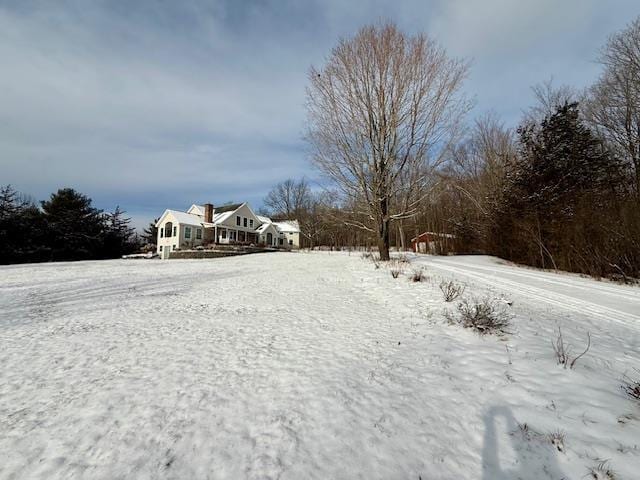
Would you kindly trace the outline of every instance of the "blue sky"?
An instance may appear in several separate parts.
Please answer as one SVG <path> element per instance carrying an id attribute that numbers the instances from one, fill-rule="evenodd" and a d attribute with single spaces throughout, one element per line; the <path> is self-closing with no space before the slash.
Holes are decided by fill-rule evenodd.
<path id="1" fill-rule="evenodd" d="M 186 208 L 192 203 L 248 200 L 258 209 L 271 185 L 290 177 L 314 177 L 301 136 L 304 129 L 306 76 L 310 65 L 320 65 L 340 37 L 350 35 L 366 24 L 390 18 L 408 33 L 425 32 L 438 40 L 451 55 L 473 59 L 465 92 L 476 101 L 468 120 L 492 109 L 509 125 L 516 125 L 522 112 L 532 103 L 531 85 L 553 78 L 555 83 L 584 87 L 598 76 L 597 53 L 609 34 L 621 29 L 640 12 L 638 0 L 549 0 L 283 1 L 63 1 L 0 1 L 0 184 L 12 183 L 17 189 L 42 200 L 58 187 L 71 186 L 92 197 L 98 207 L 111 210 L 119 203 L 141 227 L 166 208 Z"/>

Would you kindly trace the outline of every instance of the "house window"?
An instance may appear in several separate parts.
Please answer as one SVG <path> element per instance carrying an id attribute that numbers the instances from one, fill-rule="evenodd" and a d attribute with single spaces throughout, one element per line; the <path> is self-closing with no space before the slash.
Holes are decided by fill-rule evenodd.
<path id="1" fill-rule="evenodd" d="M 172 228 L 172 224 L 171 222 L 167 222 L 165 225 L 164 230 L 165 237 L 169 238 L 170 237 L 171 237 Z"/>
<path id="2" fill-rule="evenodd" d="M 161 228 L 160 231 L 160 238 L 163 238 L 164 236 L 164 228 Z"/>
<path id="3" fill-rule="evenodd" d="M 250 227 L 253 228 L 254 224 L 254 220 L 252 219 L 250 219 L 249 222 Z"/>
<path id="4" fill-rule="evenodd" d="M 240 216 L 236 216 L 236 225 L 239 226 L 241 225 L 241 218 Z"/>
<path id="5" fill-rule="evenodd" d="M 176 245 L 174 245 L 176 244 L 172 245 L 172 251 L 175 251 L 176 249 Z"/>
<path id="6" fill-rule="evenodd" d="M 159 247 L 159 251 L 162 252 L 163 251 L 163 247 L 161 244 Z"/>
<path id="7" fill-rule="evenodd" d="M 292 246 L 293 244 L 293 240 L 289 240 L 289 245 Z"/>
<path id="8" fill-rule="evenodd" d="M 173 228 L 173 236 L 176 236 L 177 234 L 177 228 L 175 225 Z"/>
<path id="9" fill-rule="evenodd" d="M 221 234 L 221 238 L 223 239 L 227 239 L 226 238 L 227 231 L 226 230 L 222 230 Z"/>
<path id="10" fill-rule="evenodd" d="M 191 227 L 185 227 L 185 239 L 191 239 Z"/>
<path id="11" fill-rule="evenodd" d="M 247 227 L 247 218 L 245 218 L 247 217 L 243 218 L 243 226 L 246 227 Z"/>
<path id="12" fill-rule="evenodd" d="M 198 228 L 197 230 L 196 228 L 196 239 L 200 240 L 201 238 L 202 240 L 202 229 Z"/>

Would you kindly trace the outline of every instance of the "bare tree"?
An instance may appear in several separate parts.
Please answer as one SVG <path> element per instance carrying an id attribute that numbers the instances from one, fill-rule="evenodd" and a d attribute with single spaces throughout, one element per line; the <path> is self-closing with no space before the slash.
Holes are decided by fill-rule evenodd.
<path id="1" fill-rule="evenodd" d="M 579 100 L 580 95 L 573 86 L 565 85 L 555 86 L 552 78 L 531 87 L 534 95 L 535 101 L 534 105 L 524 112 L 524 123 L 533 124 L 539 124 L 547 117 L 555 113 L 558 107 Z"/>
<path id="2" fill-rule="evenodd" d="M 640 16 L 624 30 L 611 36 L 601 53 L 599 60 L 604 67 L 604 72 L 590 90 L 590 98 L 585 112 L 588 120 L 616 151 L 623 158 L 627 160 L 632 174 L 632 186 L 640 199 Z"/>
<path id="3" fill-rule="evenodd" d="M 340 40 L 322 69 L 311 68 L 309 76 L 310 85 L 307 90 L 309 127 L 307 137 L 312 147 L 314 164 L 334 182 L 341 194 L 353 201 L 362 210 L 355 212 L 363 220 L 352 224 L 376 235 L 381 260 L 389 260 L 390 222 L 417 214 L 417 197 L 403 205 L 396 201 L 408 187 L 405 180 L 420 186 L 429 170 L 424 167 L 450 140 L 469 104 L 458 92 L 469 68 L 467 62 L 449 58 L 443 48 L 424 35 L 405 36 L 393 23 L 362 28 L 354 38 Z"/>
<path id="4" fill-rule="evenodd" d="M 310 189 L 307 181 L 304 178 L 298 181 L 289 178 L 273 187 L 264 200 L 264 204 L 269 210 L 271 215 L 288 219 L 295 219 L 304 213 L 308 208 L 311 197 Z"/>

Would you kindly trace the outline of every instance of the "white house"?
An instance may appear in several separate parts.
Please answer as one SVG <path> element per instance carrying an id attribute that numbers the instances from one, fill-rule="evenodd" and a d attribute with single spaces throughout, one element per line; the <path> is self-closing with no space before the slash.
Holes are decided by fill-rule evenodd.
<path id="1" fill-rule="evenodd" d="M 241 204 L 231 204 L 216 208 L 211 204 L 193 205 L 185 212 L 167 209 L 155 225 L 158 229 L 157 248 L 158 254 L 163 258 L 168 258 L 170 252 L 180 248 L 192 248 L 200 245 L 221 244 L 228 244 L 263 245 L 277 247 L 300 248 L 300 229 L 297 221 L 272 222 L 268 217 L 256 215 L 246 202 Z"/>

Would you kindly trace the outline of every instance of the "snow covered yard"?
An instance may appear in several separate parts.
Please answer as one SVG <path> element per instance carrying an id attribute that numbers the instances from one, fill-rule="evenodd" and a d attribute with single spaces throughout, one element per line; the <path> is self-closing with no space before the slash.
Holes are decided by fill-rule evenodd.
<path id="1" fill-rule="evenodd" d="M 0 478 L 123 478 L 300 479 L 305 478 L 420 479 L 588 479 L 589 469 L 606 460 L 620 480 L 640 478 L 640 404 L 621 390 L 623 375 L 639 377 L 640 359 L 640 289 L 518 268 L 486 258 L 415 257 L 398 279 L 356 254 L 281 253 L 206 260 L 82 262 L 0 267 Z M 442 278 L 466 283 L 465 297 L 505 298 L 511 302 L 512 332 L 504 337 L 477 334 L 446 321 L 444 310 L 455 311 L 455 303 L 445 303 L 438 286 Z M 559 325 L 576 354 L 584 348 L 589 331 L 593 345 L 572 371 L 556 364 L 552 346 Z M 412 283 L 408 276 L 422 264 L 427 281 Z M 549 435 L 561 432 L 554 446 Z"/>

